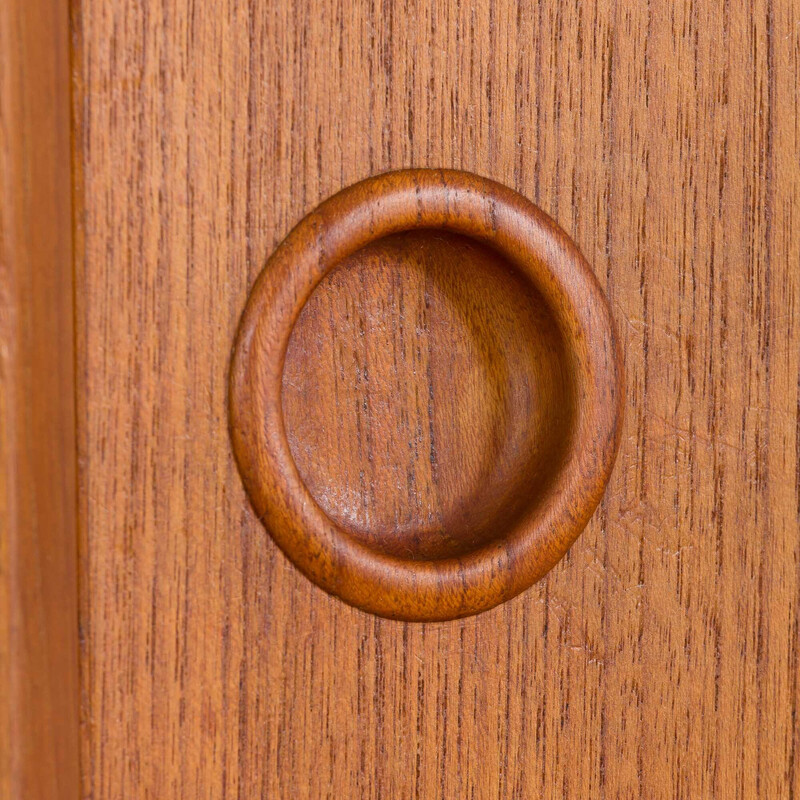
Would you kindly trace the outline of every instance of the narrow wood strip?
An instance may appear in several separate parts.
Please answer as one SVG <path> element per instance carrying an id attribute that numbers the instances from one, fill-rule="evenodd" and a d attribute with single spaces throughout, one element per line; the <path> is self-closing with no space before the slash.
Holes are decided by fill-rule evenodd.
<path id="1" fill-rule="evenodd" d="M 70 146 L 68 5 L 56 0 L 5 0 L 0 5 L 0 797 L 55 800 L 79 796 L 76 523 L 76 492 Z"/>

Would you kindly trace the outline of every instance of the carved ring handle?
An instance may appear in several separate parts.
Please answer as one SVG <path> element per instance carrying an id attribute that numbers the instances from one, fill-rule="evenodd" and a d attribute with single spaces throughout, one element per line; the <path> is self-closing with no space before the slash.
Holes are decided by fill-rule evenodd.
<path id="1" fill-rule="evenodd" d="M 539 579 L 561 558 L 589 520 L 604 491 L 617 450 L 622 416 L 623 376 L 609 308 L 591 269 L 572 241 L 548 216 L 519 194 L 502 185 L 467 173 L 443 170 L 405 170 L 365 180 L 336 194 L 301 221 L 276 250 L 252 289 L 237 333 L 230 374 L 230 429 L 235 457 L 254 509 L 280 548 L 314 583 L 351 604 L 382 616 L 410 620 L 444 620 L 480 612 L 509 599 Z M 473 238 L 499 251 L 538 290 L 563 335 L 575 384 L 576 412 L 566 456 L 546 494 L 538 498 L 501 537 L 464 556 L 434 560 L 407 559 L 371 549 L 328 518 L 305 487 L 289 449 L 281 402 L 283 364 L 293 327 L 307 299 L 326 274 L 344 258 L 380 238 L 406 230 L 438 228 Z"/>

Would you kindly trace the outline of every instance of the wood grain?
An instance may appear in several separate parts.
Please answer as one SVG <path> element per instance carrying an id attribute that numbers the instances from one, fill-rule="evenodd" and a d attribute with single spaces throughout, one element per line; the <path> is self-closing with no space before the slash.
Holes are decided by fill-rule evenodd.
<path id="1" fill-rule="evenodd" d="M 253 508 L 281 549 L 314 583 L 359 608 L 391 618 L 413 621 L 442 621 L 478 613 L 516 596 L 551 569 L 582 531 L 601 498 L 612 467 L 621 431 L 623 376 L 609 308 L 589 265 L 565 233 L 528 200 L 502 185 L 463 171 L 420 169 L 386 173 L 345 188 L 305 217 L 271 256 L 250 295 L 239 326 L 230 369 L 230 429 L 234 453 Z M 325 471 L 324 484 L 343 480 L 362 490 L 366 511 L 385 505 L 392 518 L 414 511 L 431 518 L 452 505 L 462 518 L 437 527 L 402 525 L 363 530 L 335 519 L 302 477 L 311 460 Z M 428 319 L 437 315 L 428 279 L 420 310 L 402 288 L 388 297 L 380 279 L 380 267 L 400 277 L 421 269 L 434 280 L 427 263 L 436 265 L 451 317 L 460 316 L 463 326 L 441 326 L 438 341 L 427 337 Z M 362 282 L 352 303 L 318 312 L 311 300 L 327 291 L 324 278 L 357 265 L 380 280 Z M 329 340 L 336 355 L 326 365 L 333 378 L 323 396 L 286 391 L 292 378 L 318 360 L 321 340 Z M 384 384 L 384 394 L 399 384 L 417 398 L 409 415 L 391 399 L 382 407 L 373 386 Z M 484 373 L 476 380 L 465 362 L 429 357 L 435 346 L 451 353 L 472 345 L 468 363 Z M 305 328 L 326 333 L 291 347 L 295 323 L 303 315 Z M 406 472 L 394 477 L 371 472 L 376 453 Z M 461 478 L 478 467 L 472 491 L 453 493 L 452 475 Z M 503 348 L 500 344 L 515 298 L 528 312 L 511 317 Z M 450 454 L 438 446 L 443 439 L 460 440 L 460 451 Z M 312 427 L 321 410 L 331 415 L 333 424 Z M 382 305 L 374 326 L 367 323 L 369 309 Z M 511 296 L 501 286 L 516 276 Z M 299 420 L 306 420 L 305 435 L 298 441 Z M 320 441 L 338 443 L 335 456 Z M 353 322 L 356 335 L 340 336 Z M 309 454 L 297 460 L 298 442 Z M 479 414 L 492 420 L 481 431 Z M 338 511 L 349 514 L 353 504 L 346 502 Z M 343 437 L 341 427 L 350 425 L 353 434 Z M 459 402 L 463 420 L 452 414 Z"/>
<path id="2" fill-rule="evenodd" d="M 70 149 L 69 45 L 67 8 L 52 0 L 4 0 L 0 5 L 0 798 L 32 800 L 75 798 L 79 795 L 79 720 L 75 402 Z"/>
<path id="3" fill-rule="evenodd" d="M 800 172 L 798 165 L 799 11 L 791 1 L 523 4 L 433 0 L 403 5 L 331 0 L 306 5 L 227 0 L 212 5 L 178 0 L 84 0 L 74 7 L 76 157 L 84 176 L 79 188 L 78 303 L 83 731 L 83 788 L 85 796 L 286 797 L 797 797 L 800 793 L 798 652 L 800 591 L 798 383 L 800 372 Z M 537 586 L 494 611 L 457 623 L 416 625 L 380 620 L 348 607 L 308 583 L 277 550 L 250 510 L 228 445 L 225 402 L 229 348 L 246 295 L 267 257 L 297 221 L 340 187 L 385 170 L 409 166 L 458 167 L 499 180 L 538 203 L 575 239 L 602 283 L 620 326 L 628 385 L 626 421 L 617 465 L 600 510 L 564 560 Z"/>

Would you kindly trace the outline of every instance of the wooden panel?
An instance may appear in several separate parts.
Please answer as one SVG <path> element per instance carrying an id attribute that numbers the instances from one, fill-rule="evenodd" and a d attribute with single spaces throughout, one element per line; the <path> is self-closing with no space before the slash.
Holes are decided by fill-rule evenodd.
<path id="1" fill-rule="evenodd" d="M 76 798 L 79 790 L 78 612 L 76 554 L 76 469 L 70 149 L 70 97 L 68 15 L 64 4 L 50 0 L 4 0 L 0 5 L 0 797 L 26 800 Z"/>
<path id="2" fill-rule="evenodd" d="M 304 5 L 232 0 L 209 4 L 172 0 L 83 0 L 74 14 L 79 185 L 77 282 L 84 792 L 87 796 L 284 797 L 787 797 L 800 791 L 798 652 L 800 591 L 800 395 L 800 183 L 797 94 L 800 22 L 793 2 L 515 4 L 432 0 L 408 5 L 326 0 Z M 460 167 L 504 182 L 536 201 L 574 237 L 605 286 L 619 326 L 627 370 L 627 415 L 620 453 L 605 501 L 566 559 L 535 588 L 489 613 L 456 623 L 417 625 L 380 620 L 347 607 L 310 585 L 279 553 L 248 508 L 227 440 L 226 383 L 230 346 L 247 291 L 274 245 L 322 198 L 358 178 L 405 165 Z"/>

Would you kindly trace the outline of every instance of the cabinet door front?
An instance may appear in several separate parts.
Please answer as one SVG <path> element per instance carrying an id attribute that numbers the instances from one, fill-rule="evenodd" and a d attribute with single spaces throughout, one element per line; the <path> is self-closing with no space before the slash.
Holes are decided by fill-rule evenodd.
<path id="1" fill-rule="evenodd" d="M 792 2 L 603 3 L 314 0 L 297 4 L 255 0 L 81 0 L 72 4 L 71 25 L 81 783 L 86 798 L 590 798 L 789 798 L 800 792 L 800 644 L 800 131 L 798 109 L 800 14 Z M 415 216 L 404 177 L 317 207 L 357 182 L 406 168 L 469 173 L 438 190 L 422 179 Z M 236 357 L 247 362 L 242 430 L 235 415 Z M 247 328 L 248 297 L 264 300 Z"/>

